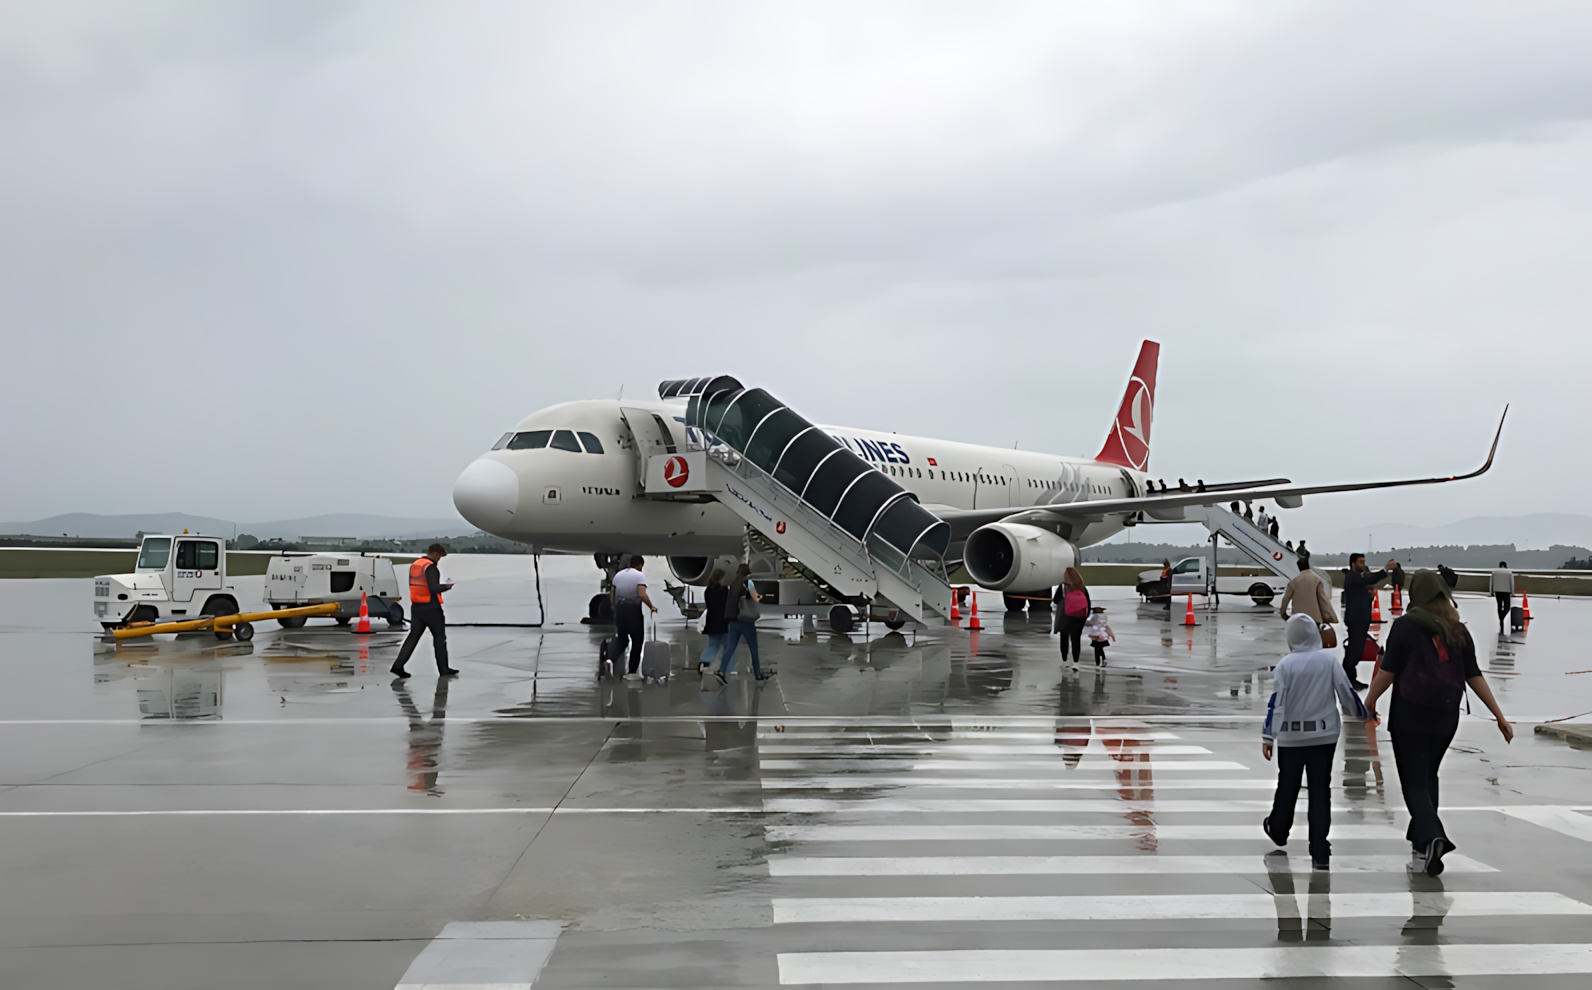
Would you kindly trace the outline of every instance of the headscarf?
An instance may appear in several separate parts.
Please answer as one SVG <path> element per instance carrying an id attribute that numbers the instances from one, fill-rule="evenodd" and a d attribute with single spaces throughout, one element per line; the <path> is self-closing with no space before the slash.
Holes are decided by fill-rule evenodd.
<path id="1" fill-rule="evenodd" d="M 1416 571 L 1409 583 L 1409 607 L 1403 616 L 1429 635 L 1441 636 L 1449 646 L 1462 647 L 1470 643 L 1469 631 L 1463 625 L 1453 604 L 1448 586 L 1438 572 L 1428 569 Z"/>
<path id="2" fill-rule="evenodd" d="M 1065 569 L 1063 579 L 1063 587 L 1070 591 L 1073 590 L 1085 590 L 1085 584 L 1079 571 L 1074 567 L 1069 567 Z"/>
<path id="3" fill-rule="evenodd" d="M 1301 612 L 1291 616 L 1285 626 L 1288 645 L 1291 653 L 1299 653 L 1315 651 L 1324 649 L 1319 627 L 1315 619 Z"/>

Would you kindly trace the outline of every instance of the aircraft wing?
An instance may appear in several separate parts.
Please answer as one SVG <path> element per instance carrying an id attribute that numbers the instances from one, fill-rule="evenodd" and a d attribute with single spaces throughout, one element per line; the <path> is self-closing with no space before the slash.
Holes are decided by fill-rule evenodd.
<path id="1" fill-rule="evenodd" d="M 1507 405 L 1485 462 L 1479 469 L 1461 475 L 1427 478 L 1308 486 L 1268 483 L 1247 487 L 1228 485 L 1210 486 L 1203 492 L 1177 490 L 1151 493 L 1139 498 L 1085 500 L 1044 505 L 965 510 L 941 505 L 924 506 L 952 526 L 952 542 L 961 540 L 978 527 L 997 521 L 1074 522 L 1103 521 L 1107 516 L 1140 512 L 1153 519 L 1171 521 L 1181 518 L 1183 507 L 1214 505 L 1247 500 L 1272 499 L 1287 507 L 1296 507 L 1305 495 L 1446 483 L 1480 476 L 1491 469 L 1508 409 Z"/>

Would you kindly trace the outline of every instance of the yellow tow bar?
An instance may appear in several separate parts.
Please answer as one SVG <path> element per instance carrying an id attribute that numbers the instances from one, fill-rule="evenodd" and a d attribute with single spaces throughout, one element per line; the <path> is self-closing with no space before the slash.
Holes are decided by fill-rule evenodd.
<path id="1" fill-rule="evenodd" d="M 130 639 L 158 634 L 194 631 L 234 631 L 240 640 L 252 639 L 252 622 L 276 618 L 307 617 L 337 614 L 340 607 L 336 602 L 264 612 L 247 613 L 219 616 L 203 616 L 190 620 L 170 622 L 140 622 L 113 629 L 112 634 L 116 640 Z"/>

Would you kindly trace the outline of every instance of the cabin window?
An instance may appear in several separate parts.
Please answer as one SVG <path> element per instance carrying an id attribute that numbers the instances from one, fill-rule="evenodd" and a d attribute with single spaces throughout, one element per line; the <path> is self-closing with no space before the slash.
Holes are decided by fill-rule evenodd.
<path id="1" fill-rule="evenodd" d="M 499 450 L 505 447 L 515 435 L 512 431 L 502 435 L 498 441 L 491 447 L 491 450 Z"/>
<path id="2" fill-rule="evenodd" d="M 330 575 L 330 593 L 343 593 L 352 590 L 354 584 L 355 572 L 351 570 L 347 571 L 333 571 Z"/>
<path id="3" fill-rule="evenodd" d="M 599 455 L 604 453 L 604 449 L 598 437 L 591 433 L 582 431 L 578 435 L 580 440 L 584 446 L 586 452 Z"/>
<path id="4" fill-rule="evenodd" d="M 175 566 L 180 569 L 194 569 L 205 570 L 218 569 L 219 554 L 217 544 L 209 541 L 191 541 L 186 540 L 178 542 Z"/>
<path id="5" fill-rule="evenodd" d="M 137 563 L 138 568 L 164 569 L 169 561 L 172 539 L 163 537 L 146 539 L 143 543 Z"/>

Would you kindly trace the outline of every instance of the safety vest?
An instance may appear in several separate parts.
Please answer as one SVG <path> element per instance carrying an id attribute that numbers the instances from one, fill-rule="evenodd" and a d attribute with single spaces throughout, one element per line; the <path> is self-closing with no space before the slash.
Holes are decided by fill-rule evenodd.
<path id="1" fill-rule="evenodd" d="M 429 604 L 432 600 L 432 595 L 425 571 L 435 563 L 429 557 L 421 557 L 411 563 L 409 570 L 409 577 L 410 599 L 412 604 Z M 440 605 L 444 603 L 440 593 L 436 597 L 436 604 Z"/>

